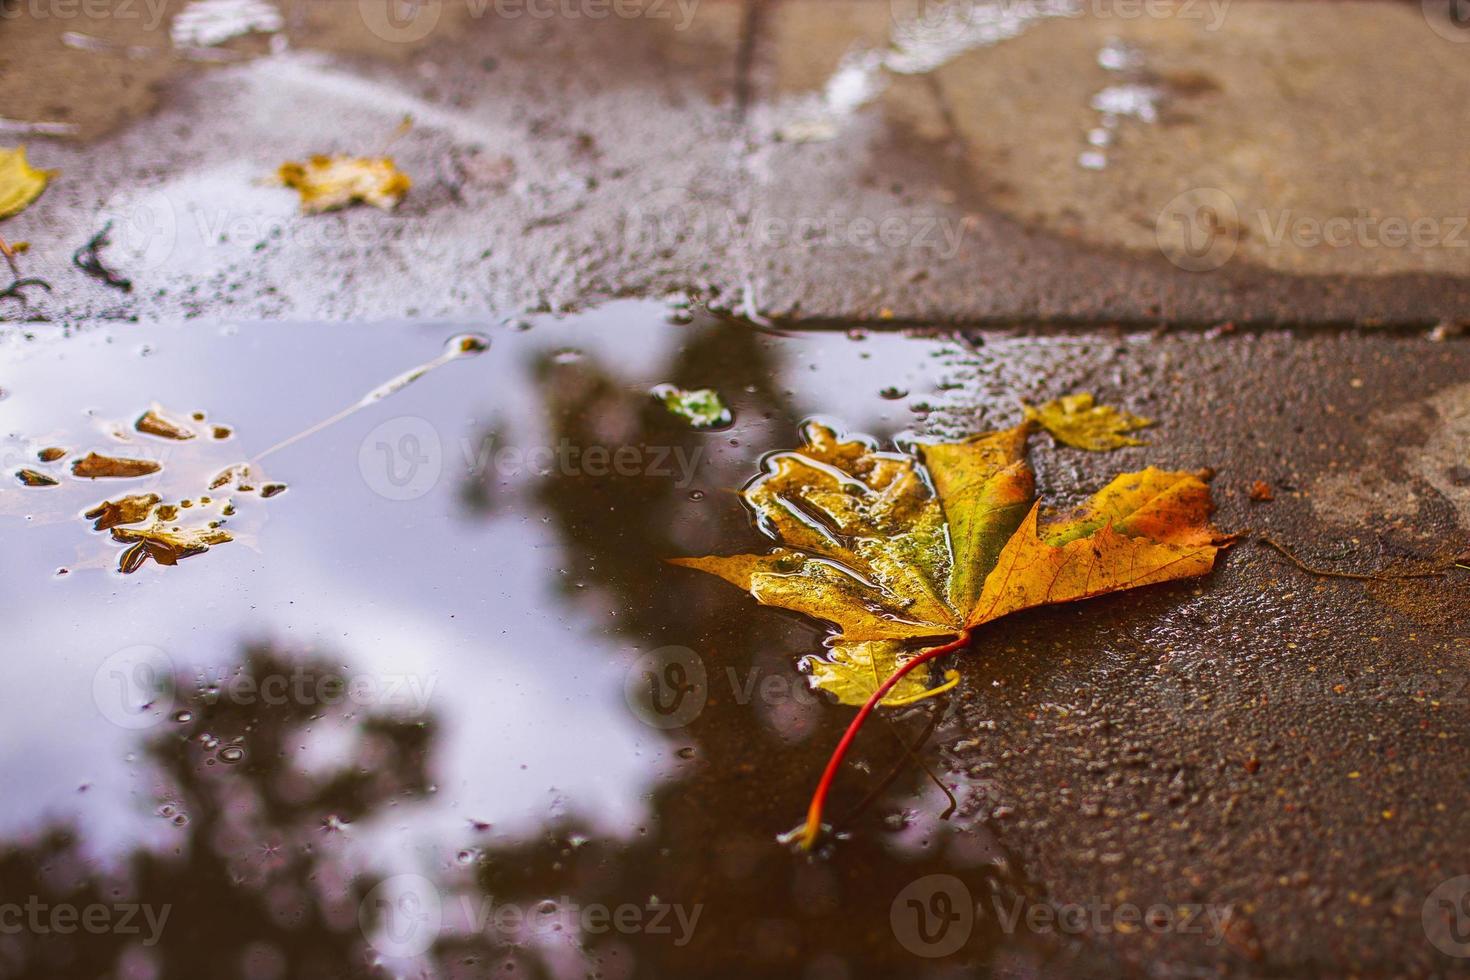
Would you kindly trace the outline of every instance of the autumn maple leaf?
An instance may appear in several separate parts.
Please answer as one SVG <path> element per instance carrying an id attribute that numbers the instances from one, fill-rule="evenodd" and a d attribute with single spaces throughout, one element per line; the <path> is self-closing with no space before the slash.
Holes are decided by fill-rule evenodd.
<path id="1" fill-rule="evenodd" d="M 764 531 L 783 545 L 766 554 L 670 559 L 675 564 L 712 573 L 748 591 L 761 602 L 810 615 L 837 625 L 825 656 L 809 661 L 814 684 L 860 710 L 830 759 L 798 836 L 809 848 L 820 832 L 823 803 L 844 754 L 867 716 L 877 707 L 908 704 L 952 687 L 959 677 L 952 670 L 937 687 L 914 669 L 968 644 L 972 630 L 1014 612 L 1207 573 L 1228 538 L 1208 524 L 1212 506 L 1204 474 L 1148 469 L 1120 475 L 1070 515 L 1044 515 L 1033 500 L 1034 478 L 1024 455 L 1033 420 L 956 443 L 917 444 L 913 454 L 881 451 L 865 440 L 846 439 L 819 423 L 805 427 L 803 448 L 770 456 L 763 474 L 742 492 Z"/>

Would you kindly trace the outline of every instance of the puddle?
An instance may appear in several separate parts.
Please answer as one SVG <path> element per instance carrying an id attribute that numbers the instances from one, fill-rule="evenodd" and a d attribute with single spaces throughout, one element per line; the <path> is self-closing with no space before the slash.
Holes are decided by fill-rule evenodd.
<path id="1" fill-rule="evenodd" d="M 939 822 L 946 799 L 893 745 L 876 742 L 843 807 L 895 769 L 833 861 L 797 858 L 774 842 L 794 822 L 845 715 L 820 702 L 793 666 L 821 637 L 814 624 L 754 612 L 748 598 L 661 562 L 752 541 L 748 519 L 726 494 L 757 471 L 762 453 L 791 446 L 801 419 L 819 413 L 882 438 L 911 428 L 944 398 L 944 342 L 837 334 L 783 339 L 722 322 L 672 323 L 662 305 L 628 302 L 565 320 L 487 328 L 482 324 L 126 327 L 0 339 L 0 419 L 8 481 L 0 491 L 10 655 L 3 666 L 4 764 L 12 789 L 0 804 L 0 890 L 57 903 L 84 895 L 171 911 L 157 934 L 27 935 L 20 963 L 79 956 L 135 976 L 206 975 L 231 962 L 245 975 L 279 975 L 279 966 L 343 975 L 473 967 L 555 976 L 668 976 L 736 962 L 846 976 L 878 975 L 913 956 L 888 926 L 892 896 L 931 871 L 963 875 L 976 895 L 1018 889 L 987 830 Z M 125 494 L 179 497 L 174 481 L 249 460 L 290 492 L 251 496 L 238 539 L 167 568 L 150 562 L 122 575 L 113 542 L 83 512 Z M 70 462 L 110 441 L 120 424 L 128 446 L 162 462 L 159 472 L 118 480 L 73 478 Z M 732 424 L 701 430 L 653 397 L 659 385 L 718 391 Z M 982 923 L 965 955 L 983 961 L 1002 948 Z M 685 702 L 667 682 L 672 663 L 708 697 Z M 21 467 L 55 473 L 59 485 L 28 487 L 10 476 Z M 917 742 L 928 716 L 897 720 L 894 730 Z M 484 334 L 490 348 L 466 358 L 463 334 Z"/>
<path id="2" fill-rule="evenodd" d="M 1015 38 L 1046 19 L 1080 17 L 1083 7 L 1075 0 L 1029 0 L 997 5 L 915 3 L 898 0 L 892 6 L 888 42 L 884 45 L 857 44 L 845 54 L 817 97 L 793 100 L 784 110 L 794 116 L 776 129 L 777 137 L 788 142 L 823 142 L 837 137 L 841 127 L 865 106 L 879 97 L 894 77 L 932 73 L 959 56 Z"/>

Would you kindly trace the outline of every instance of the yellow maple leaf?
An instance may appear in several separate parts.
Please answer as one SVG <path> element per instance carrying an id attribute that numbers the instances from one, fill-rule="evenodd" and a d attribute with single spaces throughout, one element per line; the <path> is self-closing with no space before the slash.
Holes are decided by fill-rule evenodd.
<path id="1" fill-rule="evenodd" d="M 303 213 L 313 214 L 344 207 L 360 201 L 385 210 L 393 210 L 411 188 L 411 181 L 389 157 L 370 158 L 317 155 L 302 163 L 293 161 L 282 164 L 275 175 L 278 182 L 299 191 Z"/>
<path id="2" fill-rule="evenodd" d="M 56 175 L 56 171 L 35 169 L 28 163 L 24 145 L 16 148 L 0 148 L 0 219 L 8 218 L 24 210 L 44 191 L 50 179 Z"/>
<path id="3" fill-rule="evenodd" d="M 825 425 L 808 425 L 802 449 L 769 456 L 764 473 L 741 494 L 758 515 L 760 528 L 783 545 L 766 554 L 669 559 L 674 564 L 715 574 L 750 593 L 760 602 L 830 621 L 837 629 L 825 656 L 808 659 L 813 684 L 860 710 L 827 767 L 800 837 L 808 847 L 816 838 L 827 787 L 853 735 L 874 707 L 910 704 L 953 686 L 958 677 L 952 670 L 938 688 L 914 670 L 969 643 L 970 631 L 1014 612 L 1207 573 L 1226 538 L 1208 523 L 1212 506 L 1204 474 L 1148 469 L 1120 475 L 1073 513 L 1043 519 L 1033 499 L 1034 478 L 1024 456 L 1030 419 L 1015 427 L 954 443 L 919 444 L 915 455 L 880 451 L 867 441 L 842 438 Z"/>
<path id="4" fill-rule="evenodd" d="M 860 705 L 889 677 L 910 660 L 922 653 L 922 649 L 914 649 L 899 640 L 850 641 L 844 637 L 837 637 L 824 657 L 810 657 L 808 663 L 814 685 L 836 696 L 841 703 Z M 916 672 L 905 674 L 881 700 L 884 707 L 896 707 L 912 704 L 953 688 L 960 680 L 958 671 L 949 670 L 941 686 L 933 686 Z"/>
<path id="5" fill-rule="evenodd" d="M 1109 406 L 1095 404 L 1094 396 L 1088 393 L 1080 393 L 1061 397 L 1037 407 L 1022 403 L 1027 419 L 1037 422 L 1059 441 L 1069 446 L 1090 451 L 1106 451 L 1126 446 L 1147 445 L 1143 441 L 1126 435 L 1125 433 L 1152 425 L 1152 420 Z"/>

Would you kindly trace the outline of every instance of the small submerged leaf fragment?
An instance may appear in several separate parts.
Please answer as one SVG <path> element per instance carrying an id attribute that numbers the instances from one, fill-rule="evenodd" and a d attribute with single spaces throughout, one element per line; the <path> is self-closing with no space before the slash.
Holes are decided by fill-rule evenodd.
<path id="1" fill-rule="evenodd" d="M 189 528 L 169 525 L 156 518 L 153 524 L 143 528 L 113 527 L 111 533 L 115 541 L 130 544 L 119 557 L 119 570 L 126 575 L 138 569 L 150 558 L 160 565 L 175 565 L 180 560 L 208 551 L 210 547 L 234 540 L 230 534 L 216 527 L 208 526 Z"/>
<path id="2" fill-rule="evenodd" d="M 115 501 L 110 500 L 104 501 L 83 514 L 85 518 L 94 520 L 94 530 L 107 530 L 119 525 L 139 523 L 147 518 L 149 514 L 161 499 L 158 494 L 150 493 L 126 496 Z"/>
<path id="3" fill-rule="evenodd" d="M 84 478 L 132 478 L 149 475 L 158 472 L 161 468 L 158 462 L 146 459 L 109 457 L 90 451 L 87 456 L 74 462 L 72 466 L 73 475 Z"/>
<path id="4" fill-rule="evenodd" d="M 244 482 L 249 477 L 250 467 L 248 463 L 238 463 L 230 466 L 218 473 L 211 481 L 207 488 L 211 490 L 216 490 L 233 483 L 240 489 L 246 489 Z"/>
<path id="5" fill-rule="evenodd" d="M 339 156 L 315 155 L 305 163 L 291 161 L 280 166 L 276 176 L 279 183 L 297 190 L 300 195 L 302 211 L 307 214 L 315 214 L 347 206 L 360 201 L 385 210 L 393 210 L 412 186 L 410 178 L 399 170 L 390 157 L 362 158 Z"/>
<path id="6" fill-rule="evenodd" d="M 27 161 L 24 145 L 16 148 L 0 148 L 0 219 L 8 218 L 23 211 L 44 191 L 49 181 L 56 175 L 56 171 L 35 169 Z"/>
<path id="7" fill-rule="evenodd" d="M 692 427 L 704 429 L 728 426 L 733 420 L 732 414 L 717 391 L 709 389 L 686 390 L 670 384 L 661 384 L 652 389 L 653 396 L 661 401 L 668 411 L 688 422 Z"/>
<path id="8" fill-rule="evenodd" d="M 59 481 L 51 476 L 29 468 L 23 468 L 15 474 L 22 485 L 29 487 L 46 487 L 58 485 Z"/>
<path id="9" fill-rule="evenodd" d="M 1026 418 L 1038 423 L 1060 442 L 1072 447 L 1089 451 L 1107 451 L 1126 446 L 1141 446 L 1147 443 L 1125 434 L 1153 424 L 1152 420 L 1104 405 L 1097 405 L 1091 393 L 1078 393 L 1048 402 L 1038 407 L 1023 403 Z"/>
<path id="10" fill-rule="evenodd" d="M 155 407 L 150 409 L 137 419 L 134 426 L 137 431 L 162 438 L 180 441 L 196 438 L 196 433 L 185 424 L 174 420 L 165 415 L 161 409 Z"/>
<path id="11" fill-rule="evenodd" d="M 117 457 L 93 450 L 67 463 L 72 474 L 81 479 L 130 478 L 161 474 L 149 483 L 149 492 L 120 491 L 120 496 L 77 500 L 63 497 L 61 506 L 43 516 L 49 520 L 84 516 L 95 532 L 110 532 L 109 539 L 122 547 L 117 566 L 126 574 L 136 570 L 151 559 L 161 565 L 171 565 L 225 542 L 252 539 L 256 516 L 246 512 L 246 522 L 236 527 L 237 508 L 231 497 L 239 493 L 254 493 L 257 485 L 263 499 L 285 492 L 285 482 L 262 483 L 264 475 L 252 462 L 230 462 L 234 452 L 208 438 L 211 431 L 217 438 L 233 436 L 232 429 L 209 422 L 204 412 L 167 412 L 156 403 L 126 420 L 104 421 L 103 431 L 116 441 L 137 445 L 137 433 L 171 441 L 179 457 L 165 467 L 162 462 L 135 455 Z M 88 494 L 76 481 L 55 480 L 40 468 L 17 473 L 23 482 L 34 481 L 33 485 L 70 484 L 58 493 L 80 496 Z M 30 450 L 44 463 L 54 463 L 71 455 L 73 450 L 54 446 Z M 211 473 L 218 474 L 207 488 Z"/>

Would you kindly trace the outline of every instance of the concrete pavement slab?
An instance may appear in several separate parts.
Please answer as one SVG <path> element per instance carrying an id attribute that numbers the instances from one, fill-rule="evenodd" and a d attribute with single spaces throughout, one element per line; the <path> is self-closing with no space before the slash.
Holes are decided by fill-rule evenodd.
<path id="1" fill-rule="evenodd" d="M 797 321 L 1311 323 L 1428 326 L 1469 316 L 1467 203 L 1457 185 L 1466 142 L 1446 94 L 1468 85 L 1461 37 L 1412 4 L 1347 3 L 1314 20 L 1315 6 L 1265 1 L 1201 4 L 962 3 L 938 9 L 872 0 L 835 8 L 805 0 L 714 0 L 545 8 L 437 1 L 390 18 L 387 4 L 312 1 L 280 6 L 280 25 L 204 46 L 176 39 L 181 6 L 133 6 L 137 18 L 39 16 L 23 3 L 7 19 L 5 128 L 61 176 L 33 208 L 5 223 L 4 235 L 30 243 L 24 271 L 53 285 L 1 310 L 8 318 L 361 317 L 480 315 L 575 308 L 611 296 L 689 291 L 724 309 Z M 289 192 L 260 185 L 281 162 L 318 152 L 373 153 L 389 150 L 417 184 L 399 211 L 298 216 Z M 126 294 L 74 269 L 71 255 L 111 220 L 113 232 L 100 256 L 135 288 Z M 1376 75 L 1354 67 L 1372 51 L 1401 67 Z"/>

